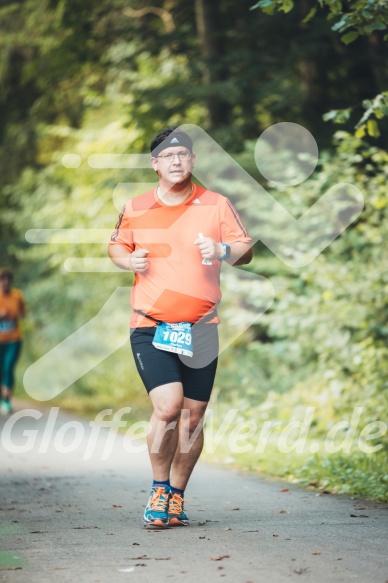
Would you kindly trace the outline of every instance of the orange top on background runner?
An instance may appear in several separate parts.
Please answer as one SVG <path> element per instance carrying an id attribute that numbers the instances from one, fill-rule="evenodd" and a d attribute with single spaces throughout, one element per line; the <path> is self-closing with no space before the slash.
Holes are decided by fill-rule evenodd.
<path id="1" fill-rule="evenodd" d="M 124 207 L 109 244 L 122 246 L 131 253 L 137 249 L 143 248 L 148 249 L 149 267 L 145 273 L 135 274 L 135 281 L 131 296 L 131 303 L 134 310 L 139 310 L 155 319 L 171 323 L 185 321 L 194 323 L 215 310 L 221 298 L 220 283 L 220 274 L 221 262 L 213 259 L 212 265 L 203 265 L 200 250 L 195 243 L 200 233 L 216 241 L 231 244 L 238 242 L 252 242 L 236 210 L 226 197 L 193 184 L 193 191 L 189 197 L 178 205 L 166 205 L 157 197 L 156 188 L 129 201 Z M 150 327 L 156 324 L 134 311 L 130 323 L 131 327 Z M 210 322 L 219 323 L 216 314 Z"/>
<path id="2" fill-rule="evenodd" d="M 21 334 L 18 324 L 18 319 L 24 315 L 25 311 L 25 306 L 22 292 L 17 289 L 11 289 L 8 294 L 3 294 L 0 290 L 0 315 L 5 309 L 5 316 L 0 318 L 0 343 L 8 343 L 20 340 Z"/>

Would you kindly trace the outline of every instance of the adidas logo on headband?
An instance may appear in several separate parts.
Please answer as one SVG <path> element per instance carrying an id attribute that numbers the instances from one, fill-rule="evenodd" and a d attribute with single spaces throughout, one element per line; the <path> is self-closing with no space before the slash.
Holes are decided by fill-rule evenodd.
<path id="1" fill-rule="evenodd" d="M 180 143 L 178 139 L 175 137 L 170 141 L 170 144 L 174 144 L 175 143 L 179 144 Z"/>

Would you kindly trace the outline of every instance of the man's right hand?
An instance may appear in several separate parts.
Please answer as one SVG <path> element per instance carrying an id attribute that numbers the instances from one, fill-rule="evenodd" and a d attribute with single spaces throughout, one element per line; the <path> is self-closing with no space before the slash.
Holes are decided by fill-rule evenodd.
<path id="1" fill-rule="evenodd" d="M 148 269 L 149 265 L 147 256 L 149 252 L 147 249 L 138 249 L 132 253 L 129 258 L 129 269 L 136 273 L 144 273 Z"/>

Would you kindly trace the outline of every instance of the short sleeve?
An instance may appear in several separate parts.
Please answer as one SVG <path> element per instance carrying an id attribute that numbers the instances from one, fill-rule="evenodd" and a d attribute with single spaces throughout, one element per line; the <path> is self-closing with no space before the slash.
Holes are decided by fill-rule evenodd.
<path id="1" fill-rule="evenodd" d="M 129 252 L 133 252 L 135 247 L 133 239 L 133 233 L 130 216 L 129 217 L 128 212 L 127 205 L 125 205 L 120 213 L 119 218 L 114 231 L 111 236 L 110 245 L 118 245 L 127 248 Z"/>
<path id="2" fill-rule="evenodd" d="M 230 201 L 226 197 L 224 200 L 224 206 L 221 219 L 221 241 L 230 244 L 238 242 L 243 242 L 250 243 L 252 240 L 247 231 L 237 211 Z"/>

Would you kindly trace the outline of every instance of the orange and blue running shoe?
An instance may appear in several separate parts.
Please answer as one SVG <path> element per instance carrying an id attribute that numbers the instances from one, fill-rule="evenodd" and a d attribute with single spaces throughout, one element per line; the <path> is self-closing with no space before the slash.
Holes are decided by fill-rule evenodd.
<path id="1" fill-rule="evenodd" d="M 163 486 L 154 486 L 151 490 L 149 500 L 144 513 L 143 520 L 144 526 L 168 527 L 168 507 L 170 494 L 169 489 L 167 489 Z"/>
<path id="2" fill-rule="evenodd" d="M 169 526 L 189 526 L 189 520 L 184 510 L 184 503 L 185 501 L 179 493 L 175 492 L 170 495 L 168 507 L 168 521 Z"/>

